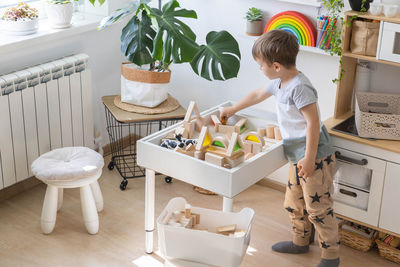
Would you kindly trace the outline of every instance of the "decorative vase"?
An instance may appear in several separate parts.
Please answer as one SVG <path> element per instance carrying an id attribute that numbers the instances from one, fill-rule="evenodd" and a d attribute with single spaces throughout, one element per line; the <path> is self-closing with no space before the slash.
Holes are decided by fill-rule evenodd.
<path id="1" fill-rule="evenodd" d="M 246 26 L 246 33 L 247 35 L 256 36 L 262 35 L 263 31 L 263 21 L 259 20 L 261 21 L 247 21 Z"/>
<path id="2" fill-rule="evenodd" d="M 168 98 L 168 92 L 171 73 L 170 71 L 161 72 L 151 71 L 140 69 L 134 64 L 129 62 L 127 63 L 122 63 L 121 72 L 121 102 L 152 108 L 157 106 Z"/>
<path id="3" fill-rule="evenodd" d="M 69 2 L 71 3 L 62 4 L 58 4 L 46 3 L 45 8 L 48 18 L 50 25 L 50 27 L 58 29 L 61 28 L 66 28 L 71 27 L 71 23 L 73 11 L 73 3 Z"/>
<path id="4" fill-rule="evenodd" d="M 361 11 L 362 0 L 349 0 L 350 7 L 351 7 L 353 11 L 359 11 L 357 12 Z M 369 10 L 369 4 L 373 1 L 371 0 L 366 0 L 365 5 L 364 3 L 365 10 L 366 8 L 365 12 Z"/>
<path id="5" fill-rule="evenodd" d="M 37 32 L 39 19 L 37 17 L 36 19 L 28 20 L 19 20 L 15 21 L 9 20 L 4 20 L 0 19 L 0 28 L 4 33 L 12 35 L 27 35 L 32 34 Z"/>

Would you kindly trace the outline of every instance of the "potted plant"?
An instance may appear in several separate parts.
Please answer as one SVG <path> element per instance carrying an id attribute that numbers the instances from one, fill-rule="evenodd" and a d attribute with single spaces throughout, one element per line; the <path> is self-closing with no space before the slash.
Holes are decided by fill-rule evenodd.
<path id="1" fill-rule="evenodd" d="M 180 18 L 198 18 L 195 11 L 180 8 L 178 1 L 172 0 L 165 3 L 161 9 L 151 8 L 148 4 L 149 0 L 131 1 L 125 8 L 116 10 L 109 16 L 103 19 L 99 27 L 100 30 L 106 27 L 126 16 L 133 15 L 122 31 L 121 40 L 121 51 L 131 63 L 122 63 L 121 90 L 121 98 L 123 102 L 151 107 L 167 98 L 167 90 L 170 74 L 170 67 L 172 63 L 189 63 L 196 74 L 208 80 L 224 80 L 236 77 L 240 66 L 240 50 L 237 42 L 227 31 L 209 32 L 206 37 L 206 44 L 200 45 L 196 42 L 196 36 L 189 26 L 180 20 Z M 152 103 L 146 103 L 149 97 L 153 97 Z"/>
<path id="2" fill-rule="evenodd" d="M 0 17 L 0 21 L 1 27 L 3 31 L 9 34 L 18 35 L 26 35 L 34 33 L 37 31 L 39 18 L 37 9 L 29 7 L 29 5 L 25 3 L 21 2 L 17 6 L 6 9 L 2 16 Z"/>
<path id="3" fill-rule="evenodd" d="M 352 10 L 360 12 L 365 12 L 369 10 L 370 3 L 374 0 L 349 0 L 350 8 L 351 6 Z"/>
<path id="4" fill-rule="evenodd" d="M 45 6 L 46 14 L 47 14 L 50 27 L 55 28 L 67 28 L 71 26 L 71 23 L 73 11 L 73 1 L 75 0 L 46 0 Z"/>
<path id="5" fill-rule="evenodd" d="M 262 22 L 263 16 L 262 12 L 259 8 L 252 7 L 247 11 L 246 16 L 247 21 L 246 26 L 246 34 L 253 36 L 258 36 L 262 34 L 263 32 L 263 20 Z"/>

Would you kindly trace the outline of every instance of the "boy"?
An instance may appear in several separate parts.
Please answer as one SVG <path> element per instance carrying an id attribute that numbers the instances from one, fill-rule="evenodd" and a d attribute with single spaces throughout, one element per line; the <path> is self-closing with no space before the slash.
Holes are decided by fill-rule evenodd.
<path id="1" fill-rule="evenodd" d="M 296 37 L 292 34 L 282 30 L 273 30 L 262 35 L 255 43 L 252 50 L 253 56 L 266 76 L 272 80 L 266 89 L 262 88 L 255 90 L 232 107 L 224 108 L 221 112 L 221 121 L 227 119 L 238 111 L 258 103 L 273 95 L 276 97 L 278 121 L 283 139 L 284 152 L 290 163 L 289 178 L 285 195 L 284 208 L 288 211 L 292 224 L 293 241 L 280 242 L 272 246 L 272 251 L 297 254 L 309 252 L 309 243 L 314 241 L 313 225 L 318 233 L 322 256 L 318 267 L 328 267 L 339 266 L 339 245 L 338 228 L 336 219 L 332 209 L 333 201 L 329 191 L 333 181 L 333 175 L 334 157 L 329 135 L 320 118 L 316 91 L 306 76 L 296 69 L 296 57 L 299 51 L 299 47 Z"/>

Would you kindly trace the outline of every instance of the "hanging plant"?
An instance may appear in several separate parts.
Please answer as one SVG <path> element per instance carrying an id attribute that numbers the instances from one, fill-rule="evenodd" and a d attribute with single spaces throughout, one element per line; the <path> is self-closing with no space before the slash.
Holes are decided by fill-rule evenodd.
<path id="1" fill-rule="evenodd" d="M 323 0 L 323 4 L 327 11 L 327 15 L 331 21 L 336 21 L 340 23 L 333 24 L 335 23 L 330 23 L 327 30 L 333 32 L 331 41 L 330 46 L 326 51 L 330 53 L 331 56 L 338 55 L 340 59 L 339 61 L 341 72 L 338 78 L 333 79 L 332 82 L 337 83 L 343 78 L 345 70 L 343 69 L 342 54 L 342 41 L 341 37 L 342 33 L 342 28 L 341 26 L 345 23 L 343 18 L 342 13 L 344 6 L 344 0 Z M 368 0 L 361 0 L 361 7 L 360 12 L 367 12 L 366 4 Z M 353 20 L 359 16 L 354 15 L 347 21 L 345 26 L 350 27 Z"/>

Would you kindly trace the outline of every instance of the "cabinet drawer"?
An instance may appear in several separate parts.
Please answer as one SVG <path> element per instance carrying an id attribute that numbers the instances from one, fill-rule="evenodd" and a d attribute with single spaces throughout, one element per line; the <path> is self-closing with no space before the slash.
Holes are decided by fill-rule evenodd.
<path id="1" fill-rule="evenodd" d="M 333 196 L 334 200 L 350 206 L 364 210 L 368 210 L 368 205 L 369 193 L 350 187 L 345 185 L 334 183 L 334 194 Z"/>

